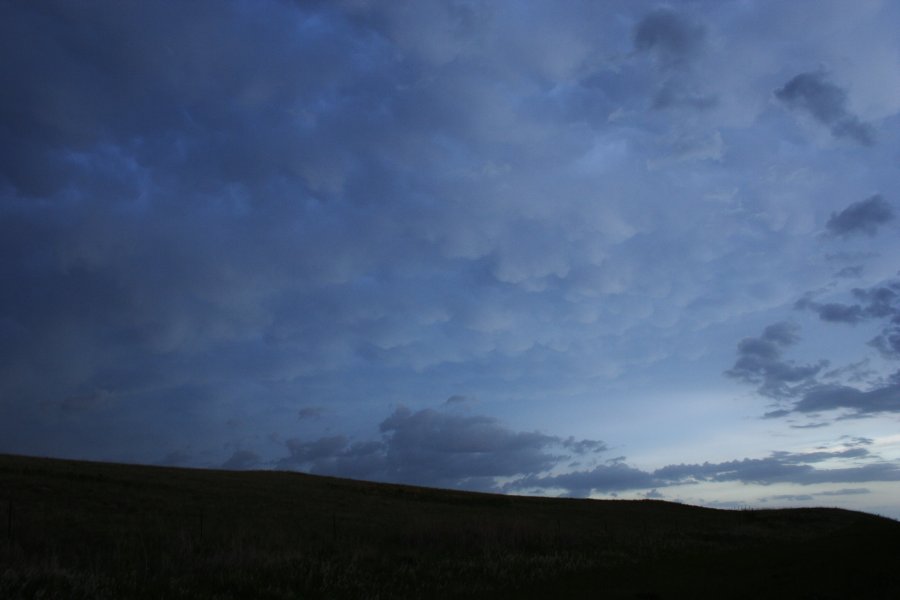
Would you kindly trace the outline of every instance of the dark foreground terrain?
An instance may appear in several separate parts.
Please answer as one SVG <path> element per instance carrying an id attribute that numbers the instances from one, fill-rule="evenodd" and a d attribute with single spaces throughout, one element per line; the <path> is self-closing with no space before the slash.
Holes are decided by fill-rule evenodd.
<path id="1" fill-rule="evenodd" d="M 900 598 L 900 522 L 838 509 L 721 511 L 656 501 L 600 501 L 512 497 L 367 483 L 282 472 L 225 472 L 68 461 L 0 455 L 0 514 L 3 520 L 0 554 L 0 598 L 651 598 Z"/>

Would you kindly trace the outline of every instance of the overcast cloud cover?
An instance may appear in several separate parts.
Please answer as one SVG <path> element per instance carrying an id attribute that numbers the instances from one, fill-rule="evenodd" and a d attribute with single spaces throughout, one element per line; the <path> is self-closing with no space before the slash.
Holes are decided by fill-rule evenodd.
<path id="1" fill-rule="evenodd" d="M 636 2 L 369 1 L 0 1 L 0 367 L 0 452 L 206 467 L 291 469 L 378 480 L 504 492 L 662 498 L 720 506 L 830 504 L 900 516 L 900 226 L 896 217 L 900 178 L 900 3 L 874 0 Z"/>

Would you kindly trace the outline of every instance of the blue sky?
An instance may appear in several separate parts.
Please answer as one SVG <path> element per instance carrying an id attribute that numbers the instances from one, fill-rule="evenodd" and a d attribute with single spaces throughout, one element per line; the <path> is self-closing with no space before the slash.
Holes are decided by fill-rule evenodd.
<path id="1" fill-rule="evenodd" d="M 204 467 L 291 469 L 376 480 L 502 492 L 628 498 L 655 497 L 714 506 L 841 506 L 900 517 L 900 293 L 897 186 L 900 181 L 900 6 L 889 1 L 706 2 L 269 2 L 0 2 L 0 288 L 0 452 Z"/>

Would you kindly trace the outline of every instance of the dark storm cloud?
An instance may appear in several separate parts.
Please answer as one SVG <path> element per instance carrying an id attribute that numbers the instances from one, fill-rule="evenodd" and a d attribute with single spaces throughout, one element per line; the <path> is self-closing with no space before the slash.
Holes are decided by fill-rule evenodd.
<path id="1" fill-rule="evenodd" d="M 580 455 L 587 454 L 604 452 L 608 450 L 607 446 L 604 442 L 595 440 L 577 440 L 571 436 L 561 442 L 563 447 Z"/>
<path id="2" fill-rule="evenodd" d="M 794 425 L 789 426 L 793 429 L 815 429 L 827 427 L 830 424 L 826 422 L 814 422 L 816 423 L 811 423 L 799 425 L 794 424 Z M 784 413 L 776 416 L 783 416 L 789 413 L 791 411 L 784 411 Z"/>
<path id="3" fill-rule="evenodd" d="M 862 360 L 832 369 L 822 374 L 821 378 L 824 380 L 842 380 L 851 383 L 860 383 L 869 382 L 877 380 L 878 372 L 870 367 L 871 361 L 868 357 Z"/>
<path id="4" fill-rule="evenodd" d="M 786 460 L 782 457 L 772 455 L 766 458 L 734 460 L 720 463 L 686 464 L 670 465 L 657 470 L 655 474 L 664 480 L 673 482 L 726 481 L 737 481 L 768 484 L 777 481 L 796 481 L 815 469 L 811 466 L 795 460 Z"/>
<path id="5" fill-rule="evenodd" d="M 810 501 L 814 499 L 813 495 L 805 494 L 780 494 L 765 498 L 763 501 L 769 500 L 782 501 Z"/>
<path id="6" fill-rule="evenodd" d="M 867 318 L 861 305 L 850 305 L 839 303 L 818 303 L 808 298 L 804 298 L 794 304 L 796 309 L 808 309 L 816 312 L 821 320 L 826 322 L 855 324 Z"/>
<path id="7" fill-rule="evenodd" d="M 788 415 L 792 412 L 790 410 L 782 409 L 775 410 L 764 413 L 763 418 L 766 419 L 771 419 L 783 417 Z"/>
<path id="8" fill-rule="evenodd" d="M 822 321 L 855 324 L 866 320 L 881 319 L 886 320 L 881 332 L 869 343 L 888 358 L 900 358 L 900 281 L 889 281 L 869 289 L 855 288 L 850 292 L 857 302 L 852 304 L 840 303 L 818 303 L 809 295 L 804 296 L 794 305 L 797 309 L 814 311 Z"/>
<path id="9" fill-rule="evenodd" d="M 555 475 L 530 475 L 507 483 L 503 486 L 504 491 L 564 490 L 571 495 L 586 496 L 592 493 L 606 493 L 645 489 L 654 489 L 683 484 L 734 482 L 763 485 L 789 483 L 802 485 L 872 481 L 900 481 L 900 465 L 882 461 L 865 449 L 857 447 L 842 450 L 799 453 L 779 451 L 760 459 L 745 459 L 715 463 L 669 465 L 653 471 L 643 471 L 618 460 L 591 469 Z M 869 461 L 847 467 L 818 468 L 814 465 L 828 461 L 855 461 Z"/>
<path id="10" fill-rule="evenodd" d="M 720 482 L 737 481 L 748 484 L 769 485 L 775 483 L 793 483 L 803 485 L 822 483 L 843 483 L 867 481 L 900 481 L 900 465 L 881 461 L 862 448 L 851 448 L 846 450 L 808 453 L 776 452 L 763 459 L 747 459 L 715 463 L 671 465 L 654 471 L 653 476 L 671 484 L 695 482 Z M 813 465 L 827 460 L 865 459 L 878 461 L 848 467 L 817 468 Z"/>
<path id="11" fill-rule="evenodd" d="M 268 78 L 265 69 L 255 77 L 256 64 L 295 72 L 300 79 L 315 71 L 274 56 L 275 46 L 265 40 L 282 36 L 286 31 L 248 33 L 248 47 L 242 48 L 228 34 L 227 24 L 233 5 L 220 11 L 214 4 L 198 3 L 178 7 L 189 12 L 197 28 L 167 28 L 171 7 L 149 4 L 93 4 L 45 3 L 16 5 L 16 18 L 4 21 L 4 42 L 16 45 L 17 52 L 4 52 L 4 88 L 13 92 L 4 96 L 5 153 L 0 158 L 0 175 L 15 194 L 4 201 L 4 235 L 10 272 L 30 282 L 35 295 L 47 298 L 38 304 L 21 292 L 4 296 L 4 312 L 27 328 L 48 317 L 62 322 L 95 318 L 106 322 L 86 330 L 108 327 L 111 341 L 152 344 L 158 325 L 177 317 L 165 313 L 176 298 L 155 298 L 135 280 L 139 271 L 150 286 L 162 285 L 203 295 L 212 282 L 202 280 L 190 291 L 189 280 L 209 271 L 198 256 L 216 243 L 198 230 L 192 244 L 178 238 L 178 228 L 191 229 L 192 220 L 221 225 L 231 220 L 222 201 L 206 201 L 189 193 L 195 185 L 209 188 L 230 182 L 253 183 L 243 170 L 253 162 L 277 172 L 280 153 L 271 153 L 281 137 L 261 115 L 253 119 L 240 113 L 234 93 Z M 157 171 L 162 195 L 155 199 L 140 183 Z M 141 298 L 157 312 L 142 316 L 130 302 Z M 67 202 L 54 194 L 67 186 L 74 190 Z M 209 62 L 218 53 L 227 70 L 213 68 Z M 16 197 L 42 197 L 43 203 L 18 202 Z M 140 327 L 145 318 L 157 321 L 157 326 Z M 114 331 L 128 322 L 132 331 Z M 125 187 L 115 185 L 120 177 L 129 181 Z M 137 204 L 133 204 L 141 193 L 148 195 Z M 249 49 L 243 62 L 238 56 Z"/>
<path id="12" fill-rule="evenodd" d="M 804 394 L 802 398 L 794 404 L 793 410 L 802 413 L 816 413 L 824 411 L 839 409 L 848 409 L 859 415 L 896 412 L 900 412 L 900 383 L 894 382 L 865 391 L 853 387 L 842 385 L 826 385 L 818 386 Z"/>
<path id="13" fill-rule="evenodd" d="M 262 463 L 260 456 L 254 452 L 247 450 L 236 450 L 229 459 L 222 464 L 220 468 L 231 470 L 246 470 L 260 467 Z"/>
<path id="14" fill-rule="evenodd" d="M 560 459 L 550 452 L 559 439 L 536 432 L 514 432 L 488 417 L 455 415 L 428 409 L 415 412 L 399 409 L 379 426 L 388 439 L 387 456 L 396 475 L 402 482 L 436 482 L 463 481 L 470 478 L 482 478 L 513 475 L 544 470 L 553 466 Z"/>
<path id="15" fill-rule="evenodd" d="M 892 285 L 877 289 L 878 297 L 871 297 L 867 291 L 858 288 L 853 290 L 853 295 L 864 303 L 853 304 L 839 303 L 820 303 L 807 296 L 795 302 L 795 309 L 809 310 L 817 314 L 821 320 L 828 322 L 854 324 L 866 320 L 888 316 L 894 309 L 892 305 L 897 293 L 896 286 Z"/>
<path id="16" fill-rule="evenodd" d="M 440 410 L 426 409 L 415 411 L 401 407 L 380 423 L 381 440 L 363 443 L 351 443 L 345 436 L 332 436 L 309 442 L 293 439 L 287 442 L 288 456 L 278 462 L 280 468 L 299 468 L 315 473 L 453 488 L 492 489 L 495 478 L 547 471 L 572 455 L 566 453 L 589 455 L 606 451 L 606 445 L 599 441 L 550 436 L 536 432 L 516 432 L 504 426 L 495 419 L 479 415 L 462 415 Z"/>
<path id="17" fill-rule="evenodd" d="M 864 234 L 871 237 L 876 235 L 879 226 L 883 225 L 893 220 L 895 215 L 893 207 L 880 194 L 876 194 L 867 199 L 853 203 L 839 213 L 832 213 L 825 226 L 832 235 L 846 237 L 855 234 Z"/>
<path id="18" fill-rule="evenodd" d="M 769 500 L 808 501 L 818 497 L 825 497 L 846 496 L 870 494 L 871 490 L 867 488 L 841 488 L 841 489 L 818 492 L 811 494 L 803 494 L 799 495 L 789 494 L 770 496 L 762 500 L 764 501 Z"/>
<path id="19" fill-rule="evenodd" d="M 842 278 L 857 278 L 861 277 L 865 267 L 858 265 L 852 266 L 844 267 L 834 274 L 835 277 Z"/>
<path id="20" fill-rule="evenodd" d="M 875 348 L 883 355 L 887 358 L 896 359 L 900 356 L 900 324 L 895 321 L 890 326 L 885 328 L 881 333 L 870 341 L 870 345 Z"/>
<path id="21" fill-rule="evenodd" d="M 555 471 L 572 458 L 566 451 L 582 456 L 596 455 L 607 450 L 607 446 L 600 441 L 565 439 L 536 432 L 516 432 L 487 416 L 458 414 L 429 409 L 414 411 L 400 407 L 381 423 L 382 438 L 376 441 L 352 442 L 342 434 L 307 442 L 297 439 L 287 441 L 288 455 L 276 463 L 279 468 L 303 470 L 314 473 L 391 482 L 514 493 L 561 490 L 567 495 L 583 497 L 591 494 L 653 489 L 702 482 L 740 482 L 750 484 L 796 483 L 801 484 L 900 480 L 900 466 L 882 460 L 866 448 L 872 441 L 864 438 L 843 440 L 843 449 L 823 449 L 804 453 L 777 451 L 762 459 L 745 459 L 714 463 L 668 465 L 654 471 L 645 471 L 627 464 L 622 456 L 584 469 L 561 473 Z M 820 468 L 815 465 L 849 462 L 852 466 Z"/>
<path id="22" fill-rule="evenodd" d="M 198 2 L 179 6 L 133 3 L 98 3 L 83 5 L 54 2 L 17 5 L 5 23 L 3 39 L 10 49 L 5 54 L 3 113 L 11 139 L 0 161 L 0 174 L 23 196 L 47 196 L 74 182 L 112 194 L 136 191 L 119 185 L 116 173 L 131 174 L 136 167 L 166 167 L 175 175 L 190 176 L 200 185 L 215 181 L 258 181 L 268 175 L 292 171 L 291 163 L 302 149 L 280 130 L 291 102 L 312 93 L 321 93 L 355 69 L 340 45 L 365 46 L 364 36 L 355 39 L 350 23 L 337 19 L 314 20 L 314 12 L 268 2 L 259 13 L 245 12 L 235 3 Z M 292 26 L 306 27 L 302 39 L 293 35 Z M 251 118 L 246 109 L 259 108 Z"/>
<path id="23" fill-rule="evenodd" d="M 874 145 L 874 131 L 870 125 L 862 121 L 847 108 L 847 92 L 828 80 L 826 75 L 821 72 L 801 73 L 788 81 L 784 87 L 774 92 L 777 98 L 791 108 L 806 112 L 821 123 L 829 127 L 832 134 L 836 137 L 848 137 L 866 146 Z"/>
<path id="24" fill-rule="evenodd" d="M 763 340 L 766 342 L 777 344 L 782 347 L 787 347 L 799 341 L 798 328 L 796 325 L 785 322 L 781 322 L 767 326 L 759 339 Z"/>
<path id="25" fill-rule="evenodd" d="M 668 67 L 678 67 L 683 66 L 698 56 L 702 50 L 706 33 L 704 28 L 676 12 L 669 9 L 658 9 L 643 17 L 635 26 L 633 39 L 636 50 L 653 54 L 661 63 Z"/>
<path id="26" fill-rule="evenodd" d="M 894 281 L 882 286 L 865 290 L 854 290 L 854 295 L 862 302 L 864 313 L 872 318 L 879 318 L 887 320 L 878 335 L 869 342 L 871 346 L 877 349 L 884 357 L 895 360 L 900 358 L 900 282 Z"/>
<path id="27" fill-rule="evenodd" d="M 445 403 L 446 405 L 463 404 L 469 402 L 470 399 L 468 397 L 461 395 L 453 395 L 448 397 Z"/>
<path id="28" fill-rule="evenodd" d="M 114 402 L 114 397 L 106 390 L 100 389 L 84 393 L 71 395 L 64 398 L 59 406 L 65 411 L 89 411 L 102 409 L 110 405 Z"/>
<path id="29" fill-rule="evenodd" d="M 866 446 L 874 444 L 874 439 L 861 436 L 841 436 L 840 441 L 846 446 L 851 447 Z"/>
<path id="30" fill-rule="evenodd" d="M 704 94 L 677 80 L 669 79 L 661 85 L 656 94 L 653 101 L 653 108 L 658 109 L 663 109 L 673 107 L 681 107 L 699 110 L 704 110 L 712 108 L 716 105 L 717 101 L 714 96 Z"/>
<path id="31" fill-rule="evenodd" d="M 404 37 L 442 24 L 425 15 L 401 31 L 388 21 L 404 11 L 385 4 L 345 9 L 329 3 L 198 1 L 189 3 L 16 3 L 5 5 L 0 25 L 3 94 L 0 100 L 0 275 L 0 408 L 20 417 L 42 400 L 75 414 L 105 393 L 114 409 L 125 396 L 137 405 L 154 405 L 187 385 L 220 403 L 270 402 L 301 418 L 313 416 L 291 407 L 299 400 L 319 403 L 317 381 L 343 369 L 374 368 L 376 381 L 448 362 L 465 365 L 485 355 L 509 357 L 555 333 L 496 324 L 511 314 L 558 313 L 559 296 L 515 296 L 483 275 L 493 259 L 502 277 L 524 284 L 568 271 L 568 227 L 555 227 L 552 219 L 531 219 L 528 231 L 514 216 L 522 211 L 495 198 L 497 177 L 485 175 L 489 160 L 510 163 L 558 153 L 558 146 L 540 141 L 557 134 L 552 116 L 520 115 L 528 127 L 494 123 L 524 102 L 506 83 L 504 73 L 532 72 L 534 64 L 484 51 L 500 65 L 482 65 L 480 60 L 427 61 L 442 41 Z M 214 421 L 198 409 L 177 428 L 180 435 L 193 435 L 198 421 Z M 467 37 L 480 21 L 475 14 L 458 33 Z M 529 128 L 539 131 L 534 140 L 514 137 Z M 270 398 L 270 386 L 280 386 L 282 397 Z M 81 437 L 100 440 L 92 428 Z M 542 245 L 518 243 L 520 235 Z"/>
<path id="32" fill-rule="evenodd" d="M 316 419 L 320 418 L 325 411 L 323 407 L 316 406 L 312 407 L 304 407 L 298 410 L 298 418 L 301 420 L 305 420 Z"/>
<path id="33" fill-rule="evenodd" d="M 360 442 L 351 442 L 342 435 L 321 438 L 310 442 L 290 438 L 286 443 L 289 454 L 276 462 L 277 467 L 283 469 L 299 469 L 316 474 L 331 475 L 360 479 L 383 480 L 386 464 L 383 443 L 378 441 Z"/>
<path id="34" fill-rule="evenodd" d="M 872 318 L 890 318 L 892 322 L 900 321 L 900 281 L 890 281 L 883 285 L 865 289 L 855 288 L 852 292 L 855 298 L 863 303 L 865 314 Z"/>
<path id="35" fill-rule="evenodd" d="M 871 490 L 867 488 L 843 488 L 841 489 L 821 492 L 814 494 L 817 496 L 832 496 L 855 495 L 870 494 Z"/>
<path id="36" fill-rule="evenodd" d="M 796 383 L 782 381 L 781 373 L 785 367 L 781 357 L 780 348 L 765 343 L 766 334 L 761 338 L 748 338 L 739 345 L 739 360 L 728 374 L 743 381 L 760 385 L 759 392 L 780 399 L 793 399 L 791 408 L 780 408 L 765 414 L 765 418 L 778 418 L 794 413 L 816 414 L 825 411 L 846 410 L 852 416 L 860 416 L 900 412 L 900 371 L 886 378 L 877 378 L 865 360 L 822 373 L 820 368 L 810 372 Z M 818 302 L 809 293 L 795 303 L 795 309 L 814 311 L 823 322 L 855 325 L 865 321 L 884 320 L 880 333 L 868 343 L 889 360 L 900 358 L 900 282 L 892 280 L 867 289 L 857 288 L 850 291 L 856 303 Z M 863 382 L 868 382 L 867 390 L 852 386 Z M 833 383 L 828 380 L 841 381 Z"/>
<path id="37" fill-rule="evenodd" d="M 332 458 L 345 452 L 349 444 L 349 439 L 342 435 L 337 435 L 320 438 L 312 442 L 305 442 L 295 439 L 287 440 L 286 445 L 290 456 L 283 460 L 284 465 L 292 463 L 298 464 L 309 463 L 313 463 L 322 459 Z"/>
<path id="38" fill-rule="evenodd" d="M 660 480 L 654 478 L 652 474 L 619 462 L 609 464 L 599 465 L 590 470 L 576 471 L 557 475 L 537 476 L 527 476 L 504 485 L 504 491 L 523 491 L 543 489 L 563 489 L 571 496 L 585 497 L 594 492 L 617 492 L 630 490 L 660 487 Z"/>
<path id="39" fill-rule="evenodd" d="M 657 66 L 661 80 L 655 93 L 652 106 L 656 109 L 683 108 L 698 110 L 706 110 L 716 105 L 717 99 L 701 90 L 693 71 L 693 63 L 702 56 L 705 47 L 706 33 L 705 28 L 684 15 L 664 7 L 651 12 L 642 18 L 636 25 L 633 32 L 633 40 L 635 51 L 652 57 Z"/>
<path id="40" fill-rule="evenodd" d="M 166 455 L 155 463 L 162 466 L 182 466 L 190 464 L 193 459 L 192 455 L 184 451 L 177 450 L 167 453 Z"/>
<path id="41" fill-rule="evenodd" d="M 118 427 L 136 407 L 158 405 L 188 386 L 204 398 L 233 399 L 239 389 L 331 371 L 355 359 L 366 346 L 402 327 L 384 316 L 412 303 L 366 285 L 363 275 L 381 263 L 381 271 L 415 269 L 428 253 L 401 218 L 407 174 L 402 167 L 407 143 L 398 139 L 396 120 L 434 107 L 423 99 L 404 100 L 405 67 L 371 25 L 323 5 L 264 2 L 253 5 L 201 1 L 189 3 L 20 3 L 5 5 L 0 25 L 3 94 L 0 103 L 0 278 L 0 420 L 23 419 L 41 402 L 84 417 L 71 425 L 86 439 L 104 439 L 95 431 Z M 170 432 L 191 437 L 208 418 L 196 410 Z M 103 419 L 88 417 L 103 408 Z"/>
<path id="42" fill-rule="evenodd" d="M 783 359 L 783 351 L 798 341 L 798 326 L 788 323 L 782 322 L 768 326 L 760 337 L 745 338 L 739 343 L 737 349 L 738 357 L 733 367 L 724 373 L 729 377 L 758 386 L 759 393 L 775 398 L 782 398 L 794 396 L 814 382 L 815 377 L 827 364 L 824 360 L 814 365 L 798 365 L 793 361 Z"/>
<path id="43" fill-rule="evenodd" d="M 575 493 L 665 481 L 619 460 L 596 465 L 604 443 L 511 429 L 451 399 L 441 411 L 398 411 L 385 420 L 377 407 L 427 393 L 443 400 L 460 389 L 502 412 L 521 409 L 492 400 L 524 396 L 521 417 L 533 420 L 610 386 L 629 383 L 647 355 L 684 347 L 677 336 L 755 311 L 768 295 L 754 271 L 779 248 L 775 234 L 761 242 L 748 211 L 723 210 L 731 188 L 750 209 L 750 197 L 780 196 L 778 177 L 754 192 L 746 186 L 773 146 L 751 105 L 762 72 L 746 73 L 746 88 L 728 76 L 750 47 L 728 8 L 700 12 L 681 4 L 647 13 L 647 4 L 537 3 L 524 12 L 514 4 L 238 1 L 77 2 L 0 2 L 0 439 L 0 449 L 104 459 L 151 460 L 176 447 L 163 461 L 247 468 L 258 463 L 354 477 L 487 489 L 520 477 Z M 801 396 L 807 368 L 784 359 L 794 333 L 776 328 L 741 348 L 733 376 L 774 394 Z M 279 461 L 236 449 L 273 431 L 286 440 L 292 427 L 310 438 L 288 440 Z M 642 168 L 663 145 L 674 159 L 672 179 Z M 720 158 L 731 138 L 742 151 L 714 168 L 685 169 L 687 160 Z M 383 420 L 378 439 L 361 441 L 334 432 L 356 432 Z M 711 237 L 695 235 L 697 210 L 710 217 Z M 670 359 L 659 358 L 646 372 L 650 387 Z M 858 177 L 880 174 L 846 156 Z M 722 277 L 710 304 L 694 304 Z M 556 480 L 575 460 L 584 471 Z M 663 323 L 672 336 L 662 343 L 654 328 Z M 653 114 L 634 109 L 651 97 Z M 660 235 L 677 241 L 660 253 Z M 699 200 L 713 190 L 723 200 Z M 883 352 L 898 347 L 884 336 Z"/>

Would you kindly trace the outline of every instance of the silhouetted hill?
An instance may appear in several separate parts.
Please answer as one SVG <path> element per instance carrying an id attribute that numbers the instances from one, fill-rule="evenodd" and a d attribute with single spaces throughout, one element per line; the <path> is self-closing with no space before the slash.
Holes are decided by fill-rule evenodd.
<path id="1" fill-rule="evenodd" d="M 236 472 L 97 463 L 0 455 L 0 494 L 3 534 L 0 555 L 0 598 L 690 598 L 897 598 L 900 594 L 900 522 L 838 508 L 726 511 L 655 501 L 605 501 L 516 497 L 362 482 L 286 472 Z"/>

